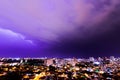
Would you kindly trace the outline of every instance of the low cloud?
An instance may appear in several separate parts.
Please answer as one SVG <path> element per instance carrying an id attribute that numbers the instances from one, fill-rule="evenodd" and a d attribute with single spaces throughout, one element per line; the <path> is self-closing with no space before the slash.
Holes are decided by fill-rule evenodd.
<path id="1" fill-rule="evenodd" d="M 36 1 L 30 0 L 22 0 L 18 1 L 16 0 L 8 1 L 10 0 L 6 0 L 4 1 L 0 1 L 0 27 L 4 28 L 5 29 L 9 29 L 16 32 L 20 33 L 24 35 L 30 35 L 26 37 L 48 42 L 53 41 L 59 42 L 63 36 L 63 38 L 67 38 L 67 36 L 71 35 L 72 39 L 75 35 L 75 37 L 84 38 L 86 35 L 89 36 L 89 34 L 93 34 L 95 33 L 94 29 L 95 30 L 100 28 L 96 26 L 93 26 L 105 21 L 108 17 L 109 14 L 111 14 L 115 8 L 115 6 L 119 4 L 119 0 L 101 0 L 97 1 L 93 0 L 58 0 L 60 1 L 54 0 L 48 0 L 50 1 L 42 0 L 34 0 Z M 103 28 L 105 31 L 107 31 L 107 29 Z M 79 36 L 76 35 L 80 34 L 79 35 Z"/>
<path id="2" fill-rule="evenodd" d="M 0 28 L 0 38 L 1 36 L 0 41 L 0 45 L 2 46 L 6 45 L 5 46 L 9 45 L 13 46 L 20 45 L 25 45 L 23 46 L 27 45 L 31 46 L 35 44 L 30 40 L 28 40 L 24 37 L 26 36 L 21 35 L 23 34 L 13 32 L 13 31 L 6 29 L 4 29 Z"/>

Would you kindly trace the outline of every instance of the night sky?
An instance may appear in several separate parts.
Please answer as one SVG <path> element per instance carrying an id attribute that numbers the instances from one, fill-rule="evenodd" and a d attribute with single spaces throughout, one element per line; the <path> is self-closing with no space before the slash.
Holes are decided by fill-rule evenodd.
<path id="1" fill-rule="evenodd" d="M 92 57 L 105 56 L 113 56 L 120 57 L 120 1 L 118 0 L 0 0 L 0 57 L 89 57 L 94 56 Z"/>

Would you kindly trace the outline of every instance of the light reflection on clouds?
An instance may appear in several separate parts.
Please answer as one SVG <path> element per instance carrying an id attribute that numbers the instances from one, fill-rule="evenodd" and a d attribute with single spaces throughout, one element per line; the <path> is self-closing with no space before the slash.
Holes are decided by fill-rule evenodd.
<path id="1" fill-rule="evenodd" d="M 32 45 L 34 45 L 33 41 L 31 40 L 27 40 L 25 36 L 21 34 L 13 32 L 13 31 L 6 29 L 4 29 L 0 28 L 0 32 L 1 40 L 0 41 L 3 42 L 4 41 L 10 43 L 12 42 L 15 43 L 13 42 L 18 42 L 28 43 Z M 5 40 L 6 38 L 6 41 Z M 23 43 L 21 43 L 21 44 L 22 44 Z"/>

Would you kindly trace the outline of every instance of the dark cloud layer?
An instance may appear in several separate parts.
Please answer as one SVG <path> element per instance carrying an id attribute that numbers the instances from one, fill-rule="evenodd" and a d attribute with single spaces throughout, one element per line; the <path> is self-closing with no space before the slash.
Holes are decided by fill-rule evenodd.
<path id="1" fill-rule="evenodd" d="M 3 34 L 1 35 L 0 36 L 1 37 L 0 44 L 5 43 L 3 48 L 0 48 L 1 49 L 1 53 L 7 53 L 4 55 L 0 55 L 2 56 L 6 56 L 6 55 L 10 56 L 14 55 L 19 56 L 27 56 L 34 57 L 38 56 L 43 57 L 41 56 L 54 57 L 73 57 L 73 56 L 77 57 L 100 56 L 108 56 L 112 55 L 119 56 L 120 50 L 119 51 L 120 45 L 120 27 L 120 4 L 119 0 L 66 0 L 58 0 L 60 1 L 52 0 L 47 1 L 43 0 L 38 0 L 34 1 L 30 0 L 22 0 L 18 1 L 12 0 L 14 1 L 5 0 L 7 1 L 0 1 L 0 30 L 2 27 L 3 31 L 3 33 L 6 33 L 5 31 L 6 29 L 10 31 L 15 34 L 14 38 L 12 38 L 12 43 L 8 37 L 13 34 L 6 35 L 6 37 L 3 37 Z M 6 40 L 2 39 L 5 38 Z"/>
<path id="2" fill-rule="evenodd" d="M 94 26 L 95 27 L 99 27 L 94 29 L 93 28 L 94 34 L 92 32 L 92 36 L 87 37 L 88 38 L 80 39 L 79 34 L 81 32 L 77 32 L 79 33 L 74 36 L 77 36 L 77 40 L 76 37 L 71 37 L 71 35 L 65 36 L 65 40 L 64 38 L 62 38 L 61 43 L 59 43 L 55 45 L 51 48 L 52 51 L 56 53 L 57 52 L 64 53 L 65 52 L 67 56 L 71 56 L 70 57 L 74 56 L 79 57 L 79 56 L 83 57 L 96 56 L 94 57 L 103 56 L 112 56 L 112 55 L 116 56 L 120 56 L 120 49 L 119 51 L 120 45 L 120 7 L 118 4 L 115 9 L 107 16 L 107 18 L 100 23 Z M 89 35 L 90 35 L 90 32 L 89 34 L 87 30 L 85 33 L 86 36 Z M 103 29 L 107 29 L 109 31 L 107 31 Z M 79 31 L 82 29 L 80 28 L 78 31 Z M 61 55 L 65 56 L 63 54 Z M 101 32 L 102 30 L 102 34 Z M 69 39 L 70 38 L 72 39 Z"/>

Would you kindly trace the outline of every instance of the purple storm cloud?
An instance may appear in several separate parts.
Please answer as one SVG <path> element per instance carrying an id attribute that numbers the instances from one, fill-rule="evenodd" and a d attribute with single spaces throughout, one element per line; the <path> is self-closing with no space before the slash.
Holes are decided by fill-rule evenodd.
<path id="1" fill-rule="evenodd" d="M 44 55 L 42 56 L 51 55 L 53 52 L 53 56 L 56 55 L 54 56 L 64 55 L 61 53 L 66 53 L 66 55 L 68 55 L 67 53 L 74 56 L 72 53 L 74 52 L 79 53 L 75 55 L 82 55 L 82 53 L 94 52 L 94 50 L 97 54 L 95 46 L 100 47 L 97 51 L 104 50 L 105 49 L 101 49 L 102 45 L 101 44 L 103 43 L 103 47 L 109 44 L 109 38 L 104 40 L 105 34 L 104 36 L 105 33 L 107 37 L 111 32 L 118 30 L 117 25 L 119 24 L 120 18 L 115 16 L 119 16 L 120 10 L 120 1 L 118 0 L 47 0 L 49 1 L 43 0 L 19 0 L 21 1 L 13 0 L 4 0 L 0 1 L 0 35 L 1 39 L 0 41 L 0 45 L 4 43 L 1 42 L 5 42 L 4 46 L 9 44 L 10 45 L 11 45 L 10 49 L 15 46 L 19 46 L 22 45 L 22 50 L 26 45 L 30 46 L 25 52 L 30 49 L 35 50 L 36 54 L 33 55 Z M 96 41 L 96 38 L 99 39 L 98 37 L 100 37 L 103 36 L 103 42 L 102 41 L 101 39 Z M 88 47 L 92 45 L 92 42 L 94 47 L 92 49 Z M 105 40 L 108 40 L 106 44 L 106 45 L 104 43 Z M 70 48 L 73 51 L 69 51 Z M 83 51 L 85 50 L 89 51 L 87 52 Z M 19 54 L 22 55 L 26 55 L 24 54 Z M 110 39 L 112 38 L 111 36 Z M 45 53 L 47 54 L 42 54 Z"/>
<path id="2" fill-rule="evenodd" d="M 0 28 L 0 38 L 1 36 L 0 42 L 1 46 L 5 45 L 6 46 L 12 44 L 16 44 L 17 45 L 18 44 L 19 46 L 19 43 L 23 43 L 28 45 L 31 46 L 29 45 L 33 46 L 34 44 L 31 40 L 27 40 L 24 38 L 26 37 L 18 33 L 16 33 L 12 31 Z"/>

